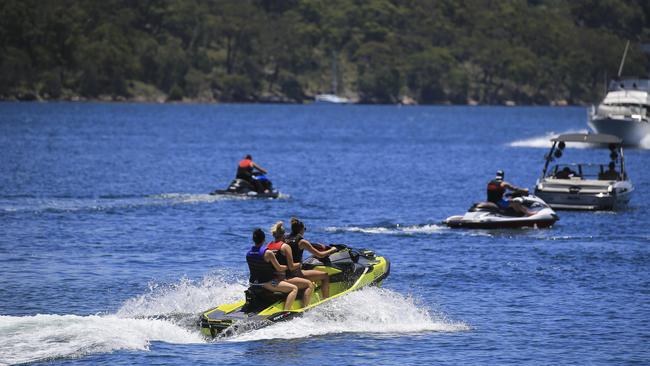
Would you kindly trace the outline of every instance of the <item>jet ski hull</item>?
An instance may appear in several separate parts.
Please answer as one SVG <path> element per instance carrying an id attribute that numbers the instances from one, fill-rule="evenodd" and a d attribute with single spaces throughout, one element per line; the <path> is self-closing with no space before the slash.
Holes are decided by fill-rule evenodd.
<path id="1" fill-rule="evenodd" d="M 525 197 L 517 198 L 521 204 L 534 214 L 530 216 L 517 216 L 512 212 L 499 210 L 494 204 L 486 203 L 476 203 L 463 215 L 452 216 L 443 221 L 444 224 L 451 228 L 484 229 L 510 229 L 530 227 L 535 228 L 547 228 L 552 226 L 560 218 L 541 198 L 530 195 Z"/>
<path id="2" fill-rule="evenodd" d="M 328 273 L 330 280 L 330 297 L 323 299 L 320 287 L 316 288 L 310 304 L 303 306 L 299 296 L 290 310 L 284 310 L 284 295 L 277 293 L 271 293 L 262 289 L 248 288 L 245 299 L 231 304 L 220 305 L 203 313 L 198 320 L 202 333 L 209 337 L 226 337 L 264 327 L 278 322 L 285 321 L 295 318 L 316 307 L 334 299 L 366 286 L 379 286 L 388 275 L 390 271 L 390 263 L 386 258 L 377 256 L 371 251 L 346 248 L 321 261 L 312 257 L 303 262 L 303 268 L 320 270 Z M 253 296 L 255 292 L 266 293 L 267 299 L 261 299 Z"/>
<path id="3" fill-rule="evenodd" d="M 278 191 L 272 191 L 268 193 L 259 193 L 254 191 L 242 192 L 234 192 L 226 190 L 216 190 L 212 192 L 211 191 L 210 195 L 221 195 L 235 197 L 258 198 L 262 198 L 275 199 L 279 198 L 280 194 Z"/>
<path id="4" fill-rule="evenodd" d="M 225 190 L 218 189 L 210 193 L 210 195 L 222 195 L 236 197 L 259 198 L 265 198 L 274 199 L 279 198 L 280 192 L 272 188 L 272 184 L 266 178 L 264 179 L 267 189 L 263 192 L 256 191 L 252 184 L 242 179 L 234 179 Z"/>
<path id="5" fill-rule="evenodd" d="M 508 220 L 509 219 L 499 220 L 487 220 L 483 221 L 475 220 L 464 220 L 462 216 L 452 216 L 443 222 L 449 227 L 452 228 L 485 229 L 510 229 L 530 227 L 533 228 L 549 228 L 557 221 L 556 217 L 529 220 L 525 219 L 519 220 L 514 219 Z"/>

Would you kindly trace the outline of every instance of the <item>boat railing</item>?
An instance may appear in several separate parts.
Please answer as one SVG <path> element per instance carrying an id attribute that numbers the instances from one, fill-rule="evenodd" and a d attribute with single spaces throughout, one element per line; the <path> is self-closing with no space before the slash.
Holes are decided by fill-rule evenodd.
<path id="1" fill-rule="evenodd" d="M 558 164 L 548 171 L 546 177 L 556 179 L 565 180 L 622 180 L 622 175 L 615 167 L 611 170 L 609 164 L 587 163 L 571 163 L 569 164 Z"/>

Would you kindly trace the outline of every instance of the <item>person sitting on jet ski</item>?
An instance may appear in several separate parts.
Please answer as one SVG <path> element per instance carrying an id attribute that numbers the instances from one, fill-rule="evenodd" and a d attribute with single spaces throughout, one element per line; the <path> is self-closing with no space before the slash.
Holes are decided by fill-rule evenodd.
<path id="1" fill-rule="evenodd" d="M 324 258 L 338 250 L 333 247 L 325 250 L 321 244 L 312 244 L 308 241 L 304 239 L 304 232 L 306 231 L 306 227 L 303 222 L 294 217 L 291 220 L 291 234 L 286 237 L 286 243 L 290 246 L 293 257 L 293 262 L 302 263 L 303 252 L 306 248 L 314 257 L 320 258 Z M 304 270 L 300 268 L 292 272 L 290 276 L 305 278 L 311 281 L 321 281 L 321 287 L 323 298 L 329 298 L 329 277 L 327 273 L 319 270 Z M 314 247 L 317 245 L 324 250 L 319 250 Z"/>
<path id="2" fill-rule="evenodd" d="M 253 162 L 252 157 L 249 153 L 244 159 L 239 162 L 236 175 L 236 178 L 244 180 L 248 182 L 255 187 L 255 190 L 260 193 L 264 191 L 264 188 L 261 182 L 256 179 L 254 179 L 253 174 L 256 170 L 263 174 L 267 174 L 267 171 L 265 169 Z"/>
<path id="3" fill-rule="evenodd" d="M 505 210 L 511 208 L 522 215 L 529 216 L 532 214 L 519 202 L 503 198 L 506 190 L 511 190 L 511 191 L 528 193 L 528 189 L 517 187 L 509 183 L 504 181 L 504 171 L 502 170 L 497 171 L 495 179 L 488 182 L 487 189 L 487 199 L 488 201 L 496 204 L 500 209 Z"/>
<path id="4" fill-rule="evenodd" d="M 253 231 L 253 238 L 254 246 L 250 248 L 246 255 L 246 259 L 250 272 L 250 276 L 249 281 L 251 286 L 260 286 L 269 291 L 276 292 L 280 292 L 288 294 L 284 305 L 284 310 L 290 310 L 298 293 L 298 287 L 295 285 L 286 281 L 278 280 L 275 275 L 275 271 L 286 271 L 288 267 L 279 263 L 274 252 L 268 249 L 267 245 L 263 245 L 265 238 L 265 233 L 258 228 Z"/>
<path id="5" fill-rule="evenodd" d="M 303 307 L 309 305 L 315 288 L 315 286 L 309 279 L 293 276 L 293 272 L 300 270 L 301 266 L 300 261 L 295 263 L 291 246 L 285 243 L 285 231 L 282 221 L 279 221 L 270 229 L 275 240 L 267 245 L 267 250 L 271 250 L 275 251 L 276 258 L 281 265 L 285 266 L 285 270 L 279 270 L 275 272 L 276 279 L 290 283 L 294 285 L 299 289 L 304 289 L 302 303 L 303 301 Z"/>

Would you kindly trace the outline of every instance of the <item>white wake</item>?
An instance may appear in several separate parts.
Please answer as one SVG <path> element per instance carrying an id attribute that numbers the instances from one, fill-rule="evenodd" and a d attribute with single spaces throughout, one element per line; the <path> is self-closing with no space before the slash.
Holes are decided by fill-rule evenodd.
<path id="1" fill-rule="evenodd" d="M 425 225 L 402 226 L 398 225 L 388 227 L 358 227 L 354 226 L 344 227 L 326 227 L 324 231 L 333 232 L 355 232 L 369 234 L 399 235 L 431 234 L 438 233 L 447 229 L 445 226 L 432 224 Z"/>

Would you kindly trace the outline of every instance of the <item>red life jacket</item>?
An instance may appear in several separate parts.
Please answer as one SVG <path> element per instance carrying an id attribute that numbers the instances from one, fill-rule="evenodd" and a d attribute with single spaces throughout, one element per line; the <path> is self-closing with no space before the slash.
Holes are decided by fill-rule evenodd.
<path id="1" fill-rule="evenodd" d="M 244 169 L 251 168 L 252 168 L 252 160 L 250 159 L 244 159 L 239 162 L 239 167 Z"/>
<path id="2" fill-rule="evenodd" d="M 274 241 L 276 242 L 272 242 L 268 243 L 267 248 L 267 250 L 280 250 L 282 245 L 285 244 L 284 241 Z"/>
<path id="3" fill-rule="evenodd" d="M 502 186 L 502 182 L 497 180 L 491 180 L 487 186 L 487 197 L 488 201 L 496 203 L 500 201 L 505 193 L 506 189 Z"/>
<path id="4" fill-rule="evenodd" d="M 287 259 L 280 249 L 285 242 L 280 240 L 280 241 L 271 242 L 268 244 L 266 249 L 275 251 L 275 255 L 277 260 L 279 264 L 283 265 L 287 265 Z"/>

